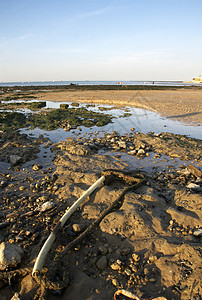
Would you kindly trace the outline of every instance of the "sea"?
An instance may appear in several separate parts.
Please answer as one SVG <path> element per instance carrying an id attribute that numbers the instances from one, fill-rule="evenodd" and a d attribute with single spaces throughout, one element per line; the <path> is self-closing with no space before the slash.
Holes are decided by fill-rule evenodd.
<path id="1" fill-rule="evenodd" d="M 47 81 L 19 82 L 2 82 L 1 81 L 0 86 L 4 87 L 4 86 L 8 87 L 17 86 L 48 86 L 69 85 L 73 84 L 78 85 L 146 85 L 151 86 L 149 85 L 164 86 L 199 86 L 199 84 L 190 82 L 185 82 L 181 80 L 179 81 L 132 81 L 134 80 L 128 81 L 90 81 L 86 80 L 84 81 Z"/>

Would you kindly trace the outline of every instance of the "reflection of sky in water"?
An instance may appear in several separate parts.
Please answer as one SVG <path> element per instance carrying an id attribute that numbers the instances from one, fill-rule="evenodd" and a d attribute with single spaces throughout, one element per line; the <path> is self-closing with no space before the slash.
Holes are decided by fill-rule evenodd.
<path id="1" fill-rule="evenodd" d="M 145 133 L 152 131 L 156 133 L 167 132 L 175 133 L 185 135 L 192 137 L 201 139 L 201 126 L 187 125 L 183 123 L 162 117 L 158 114 L 144 109 L 132 107 L 126 107 L 118 108 L 113 105 L 93 104 L 93 106 L 89 106 L 90 104 L 83 103 L 79 103 L 79 107 L 87 107 L 87 109 L 92 111 L 110 115 L 115 116 L 112 123 L 102 127 L 96 127 L 88 128 L 82 127 L 82 133 L 97 131 L 101 134 L 103 130 L 106 132 L 111 133 L 112 131 L 116 131 L 121 134 L 130 133 L 130 129 L 133 128 L 137 131 Z M 45 131 L 38 128 L 26 131 L 26 133 L 41 134 L 46 134 L 52 141 L 57 142 L 67 137 L 76 135 L 81 133 L 78 129 L 67 132 L 66 133 L 63 129 L 59 129 L 51 131 Z M 46 101 L 46 107 L 43 109 L 49 109 L 60 108 L 60 104 L 65 104 L 65 102 L 60 102 L 56 102 Z M 19 112 L 29 113 L 32 111 L 24 108 L 16 110 Z M 102 111 L 98 107 L 113 108 L 108 110 Z M 122 118 L 121 117 L 125 113 L 129 113 L 133 115 Z M 12 102 L 22 102 L 22 100 L 15 101 L 7 101 L 7 103 Z M 66 102 L 72 108 L 71 102 Z M 28 102 L 38 101 L 34 99 Z"/>
<path id="2" fill-rule="evenodd" d="M 111 133 L 112 131 L 116 131 L 120 134 L 130 133 L 132 128 L 138 131 L 145 133 L 152 131 L 156 133 L 167 132 L 175 133 L 189 136 L 195 138 L 201 138 L 201 126 L 186 125 L 178 121 L 173 121 L 173 120 L 161 117 L 159 114 L 144 109 L 132 107 L 116 108 L 104 111 L 100 111 L 98 107 L 115 107 L 112 105 L 102 105 L 96 104 L 93 108 L 91 105 L 88 109 L 93 111 L 111 115 L 116 117 L 113 119 L 113 123 L 109 123 L 108 125 L 101 127 L 94 126 L 90 128 L 86 128 L 82 126 L 79 127 L 83 130 L 74 129 L 66 133 L 63 129 L 60 129 L 49 131 L 40 130 L 39 128 L 27 130 L 24 131 L 28 134 L 32 133 L 37 136 L 39 134 L 45 134 L 54 142 L 58 142 L 66 138 L 71 136 L 75 136 L 87 133 L 92 133 L 96 130 L 102 136 L 103 132 Z M 46 108 L 59 108 L 60 104 L 64 104 L 64 102 L 56 102 L 46 101 Z M 132 115 L 124 118 L 122 117 L 125 112 L 132 114 Z M 80 103 L 78 107 L 86 107 L 87 104 Z"/>

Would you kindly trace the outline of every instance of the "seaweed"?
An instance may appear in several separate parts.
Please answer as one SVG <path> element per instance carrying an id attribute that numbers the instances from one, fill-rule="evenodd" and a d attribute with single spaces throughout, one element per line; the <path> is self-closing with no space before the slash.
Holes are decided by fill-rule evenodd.
<path id="1" fill-rule="evenodd" d="M 5 131 L 10 130 L 22 128 L 26 123 L 26 117 L 23 113 L 13 112 L 0 112 L 0 129 Z"/>

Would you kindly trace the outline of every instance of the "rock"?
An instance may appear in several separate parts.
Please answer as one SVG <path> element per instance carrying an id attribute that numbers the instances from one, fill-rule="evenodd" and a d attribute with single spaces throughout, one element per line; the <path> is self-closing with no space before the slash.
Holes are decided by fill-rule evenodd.
<path id="1" fill-rule="evenodd" d="M 139 255 L 134 253 L 133 252 L 132 257 L 135 262 L 138 262 L 140 259 Z"/>
<path id="2" fill-rule="evenodd" d="M 75 233 L 79 233 L 83 231 L 84 231 L 85 227 L 84 224 L 73 224 L 72 228 Z"/>
<path id="3" fill-rule="evenodd" d="M 5 187 L 8 185 L 8 182 L 3 180 L 3 181 L 0 182 L 0 187 L 4 188 Z"/>
<path id="4" fill-rule="evenodd" d="M 0 270 L 4 270 L 9 267 L 15 267 L 20 263 L 24 252 L 23 251 L 19 246 L 12 244 L 3 242 L 3 243 L 0 244 Z"/>
<path id="5" fill-rule="evenodd" d="M 106 255 L 108 251 L 107 248 L 101 245 L 101 247 L 100 245 L 98 249 L 99 251 L 102 255 Z"/>
<path id="6" fill-rule="evenodd" d="M 121 269 L 121 265 L 118 263 L 116 262 L 110 265 L 111 269 L 117 271 L 115 270 L 120 270 Z"/>
<path id="7" fill-rule="evenodd" d="M 67 104 L 60 104 L 60 109 L 68 109 L 69 105 Z"/>
<path id="8" fill-rule="evenodd" d="M 126 142 L 122 141 L 119 141 L 117 142 L 119 147 L 122 148 L 126 149 L 127 147 Z"/>
<path id="9" fill-rule="evenodd" d="M 132 150 L 127 153 L 130 155 L 136 155 L 137 150 L 136 152 L 136 150 Z"/>
<path id="10" fill-rule="evenodd" d="M 20 186 L 19 189 L 20 191 L 24 191 L 25 190 L 25 186 Z"/>
<path id="11" fill-rule="evenodd" d="M 107 260 L 106 256 L 102 256 L 101 259 L 100 257 L 96 263 L 97 268 L 101 271 L 105 270 L 107 267 Z"/>
<path id="12" fill-rule="evenodd" d="M 122 250 L 121 249 L 121 254 L 122 256 L 126 256 L 131 252 L 130 248 L 126 248 Z"/>
<path id="13" fill-rule="evenodd" d="M 137 153 L 137 155 L 142 156 L 140 155 L 145 155 L 145 151 L 143 149 L 139 149 Z"/>
<path id="14" fill-rule="evenodd" d="M 194 183 L 189 183 L 186 187 L 189 189 L 196 190 L 200 190 L 200 185 L 198 185 Z"/>
<path id="15" fill-rule="evenodd" d="M 133 275 L 132 274 L 131 270 L 127 268 L 126 270 L 125 268 L 125 274 L 129 276 Z"/>
<path id="16" fill-rule="evenodd" d="M 196 177 L 202 177 L 202 172 L 198 169 L 192 165 L 190 163 L 187 167 L 188 171 L 190 171 L 190 173 L 194 175 Z"/>
<path id="17" fill-rule="evenodd" d="M 38 171 L 40 169 L 40 165 L 39 164 L 35 164 L 32 169 L 35 171 Z"/>
<path id="18" fill-rule="evenodd" d="M 202 229 L 199 229 L 193 232 L 194 237 L 195 236 L 198 237 L 202 237 Z"/>
<path id="19" fill-rule="evenodd" d="M 149 282 L 154 283 L 158 280 L 157 279 L 153 277 L 154 278 L 149 278 Z"/>
<path id="20" fill-rule="evenodd" d="M 113 278 L 112 280 L 112 284 L 117 287 L 119 286 L 119 284 L 117 280 L 118 279 Z"/>
<path id="21" fill-rule="evenodd" d="M 10 162 L 12 165 L 16 165 L 20 163 L 22 159 L 23 158 L 17 155 L 10 155 Z"/>
<path id="22" fill-rule="evenodd" d="M 21 300 L 22 298 L 18 295 L 20 294 L 16 292 L 12 298 L 9 300 Z"/>
<path id="23" fill-rule="evenodd" d="M 4 228 L 10 225 L 10 222 L 1 222 L 0 225 L 0 229 Z"/>
<path id="24" fill-rule="evenodd" d="M 48 201 L 44 203 L 43 203 L 41 207 L 40 208 L 40 212 L 44 212 L 53 208 L 54 206 L 55 208 L 55 204 L 53 202 L 49 201 Z"/>

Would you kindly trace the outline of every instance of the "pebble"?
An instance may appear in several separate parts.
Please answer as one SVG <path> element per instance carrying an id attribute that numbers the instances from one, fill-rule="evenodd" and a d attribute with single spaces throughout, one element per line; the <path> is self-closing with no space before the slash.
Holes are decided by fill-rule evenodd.
<path id="1" fill-rule="evenodd" d="M 112 284 L 117 287 L 119 286 L 119 284 L 117 280 L 118 279 L 113 278 L 115 279 L 112 279 Z"/>
<path id="2" fill-rule="evenodd" d="M 124 256 L 128 255 L 131 251 L 130 248 L 126 248 L 122 250 L 121 251 L 121 255 Z"/>
<path id="3" fill-rule="evenodd" d="M 143 149 L 139 149 L 137 153 L 137 155 L 142 156 L 140 155 L 145 155 L 145 150 Z"/>
<path id="4" fill-rule="evenodd" d="M 20 186 L 19 189 L 20 191 L 24 191 L 25 190 L 25 186 Z"/>
<path id="5" fill-rule="evenodd" d="M 19 294 L 19 293 L 16 292 L 10 300 L 21 300 L 22 299 Z"/>
<path id="6" fill-rule="evenodd" d="M 154 283 L 158 280 L 155 278 L 149 278 L 149 282 Z"/>
<path id="7" fill-rule="evenodd" d="M 196 190 L 200 190 L 200 185 L 198 185 L 194 183 L 189 183 L 186 187 L 189 189 Z"/>
<path id="8" fill-rule="evenodd" d="M 194 237 L 195 236 L 198 237 L 202 237 L 202 229 L 199 229 L 193 232 Z"/>
<path id="9" fill-rule="evenodd" d="M 82 230 L 83 232 L 85 228 L 84 224 L 76 224 L 76 223 L 72 225 L 73 232 L 78 233 L 82 232 Z"/>
<path id="10" fill-rule="evenodd" d="M 115 263 L 114 263 L 110 265 L 111 269 L 116 271 L 121 269 L 120 263 L 119 265 L 116 261 Z"/>
<path id="11" fill-rule="evenodd" d="M 24 253 L 22 249 L 18 246 L 10 243 L 6 243 L 4 242 L 0 244 L 0 270 L 4 270 L 9 267 L 16 267 L 21 261 L 22 257 Z"/>
<path id="12" fill-rule="evenodd" d="M 127 153 L 130 155 L 136 155 L 137 150 L 136 152 L 136 150 L 132 150 Z"/>
<path id="13" fill-rule="evenodd" d="M 55 203 L 51 202 L 52 201 L 48 201 L 44 203 L 43 203 L 40 208 L 40 210 L 39 208 L 40 212 L 44 212 L 53 208 L 54 206 L 55 208 Z"/>
<path id="14" fill-rule="evenodd" d="M 100 245 L 98 249 L 99 251 L 102 255 L 106 255 L 108 251 L 107 248 L 101 245 L 101 247 Z"/>
<path id="15" fill-rule="evenodd" d="M 140 259 L 139 255 L 134 253 L 133 252 L 132 257 L 135 262 L 138 262 Z"/>
<path id="16" fill-rule="evenodd" d="M 35 171 L 37 171 L 42 167 L 38 164 L 35 164 L 32 169 Z"/>
<path id="17" fill-rule="evenodd" d="M 107 267 L 107 260 L 106 256 L 103 256 L 97 260 L 96 264 L 97 268 L 101 271 L 105 270 Z"/>
<path id="18" fill-rule="evenodd" d="M 125 274 L 129 276 L 133 274 L 132 273 L 131 270 L 127 268 L 126 270 L 125 268 Z"/>
<path id="19" fill-rule="evenodd" d="M 3 188 L 7 186 L 8 184 L 8 182 L 3 180 L 2 182 L 1 180 L 0 187 L 2 187 Z"/>
<path id="20" fill-rule="evenodd" d="M 16 165 L 20 163 L 22 159 L 23 158 L 17 155 L 10 155 L 10 162 L 12 165 Z"/>

